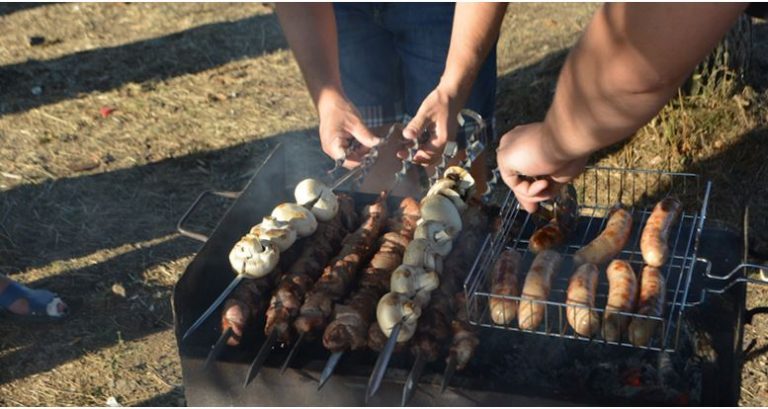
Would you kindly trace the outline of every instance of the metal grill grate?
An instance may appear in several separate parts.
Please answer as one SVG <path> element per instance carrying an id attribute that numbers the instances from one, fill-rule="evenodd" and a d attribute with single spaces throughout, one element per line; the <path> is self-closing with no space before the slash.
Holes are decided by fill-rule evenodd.
<path id="1" fill-rule="evenodd" d="M 521 272 L 526 272 L 535 257 L 528 249 L 528 239 L 536 228 L 530 215 L 517 207 L 517 202 L 510 191 L 501 209 L 502 225 L 494 237 L 488 237 L 465 283 L 468 313 L 472 323 L 480 326 L 588 341 L 595 341 L 659 351 L 674 351 L 679 337 L 679 321 L 686 306 L 693 269 L 697 264 L 696 251 L 708 204 L 711 182 L 702 180 L 698 175 L 645 170 L 611 169 L 613 168 L 589 168 L 574 182 L 579 202 L 579 226 L 569 238 L 569 242 L 559 250 L 564 257 L 560 270 L 553 279 L 549 300 L 541 301 L 490 293 L 490 270 L 504 248 L 510 248 L 522 254 Z M 627 260 L 639 276 L 644 264 L 639 245 L 642 228 L 657 202 L 666 196 L 674 196 L 683 202 L 683 210 L 670 235 L 670 258 L 661 270 L 666 282 L 666 300 L 665 313 L 660 317 L 626 313 L 626 317 L 652 320 L 658 323 L 655 334 L 645 346 L 630 344 L 625 333 L 620 342 L 610 342 L 601 338 L 598 330 L 596 338 L 583 337 L 572 330 L 566 320 L 566 292 L 569 280 L 574 270 L 573 254 L 597 236 L 605 227 L 607 214 L 615 204 L 620 203 L 632 213 L 633 223 L 630 240 L 617 258 Z M 514 319 L 509 325 L 497 325 L 490 319 L 489 300 L 495 298 L 545 305 L 544 321 L 534 330 L 521 330 Z M 594 310 L 602 317 L 609 287 L 604 272 L 606 266 L 600 266 L 600 276 Z M 570 305 L 575 308 L 588 308 L 582 306 Z M 520 277 L 521 288 L 524 280 Z"/>

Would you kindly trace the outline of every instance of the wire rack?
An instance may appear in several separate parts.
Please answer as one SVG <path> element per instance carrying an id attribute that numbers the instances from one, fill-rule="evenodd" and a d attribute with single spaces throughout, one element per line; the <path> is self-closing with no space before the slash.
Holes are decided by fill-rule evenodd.
<path id="1" fill-rule="evenodd" d="M 676 349 L 682 315 L 687 303 L 693 270 L 706 267 L 706 261 L 697 259 L 696 252 L 708 205 L 711 183 L 694 174 L 656 171 L 593 167 L 588 169 L 574 182 L 579 206 L 578 226 L 565 245 L 557 249 L 564 256 L 560 268 L 553 279 L 549 299 L 542 301 L 490 293 L 490 271 L 504 248 L 513 249 L 521 254 L 521 273 L 527 272 L 534 258 L 528 247 L 528 240 L 537 227 L 528 213 L 519 209 L 515 197 L 509 192 L 501 209 L 502 223 L 496 235 L 487 238 L 465 283 L 468 315 L 472 324 L 486 327 L 586 341 L 671 352 Z M 566 314 L 568 307 L 589 309 L 598 313 L 602 319 L 609 286 L 605 274 L 605 265 L 601 266 L 594 308 L 567 304 L 565 300 L 569 280 L 574 271 L 573 254 L 596 237 L 604 229 L 608 212 L 619 202 L 633 214 L 633 224 L 630 239 L 617 258 L 628 261 L 639 276 L 644 264 L 639 245 L 642 228 L 658 201 L 669 196 L 677 197 L 683 204 L 683 210 L 670 235 L 670 258 L 661 269 L 666 285 L 666 303 L 663 316 L 653 316 L 630 313 L 618 313 L 630 319 L 651 320 L 654 324 L 654 335 L 644 345 L 633 345 L 623 333 L 620 341 L 615 342 L 602 339 L 598 330 L 593 338 L 578 335 L 568 324 Z M 519 329 L 516 319 L 505 325 L 496 324 L 490 318 L 489 301 L 494 298 L 529 304 L 541 304 L 544 308 L 544 318 L 538 327 L 530 330 Z M 521 288 L 525 279 L 522 275 L 518 280 Z"/>

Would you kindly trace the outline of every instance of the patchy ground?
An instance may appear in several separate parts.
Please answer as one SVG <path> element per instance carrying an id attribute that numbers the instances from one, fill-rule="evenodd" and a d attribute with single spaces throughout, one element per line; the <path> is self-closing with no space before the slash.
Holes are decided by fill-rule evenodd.
<path id="1" fill-rule="evenodd" d="M 0 316 L 0 406 L 105 405 L 110 396 L 123 405 L 184 405 L 169 299 L 172 286 L 199 246 L 175 233 L 175 223 L 200 191 L 210 189 L 239 190 L 250 177 L 262 153 L 276 140 L 304 141 L 316 123 L 313 108 L 271 8 L 262 4 L 141 4 L 109 3 L 101 4 L 0 4 L 0 260 L 0 271 L 24 283 L 56 290 L 75 308 L 71 317 L 62 323 L 26 324 Z M 599 164 L 689 171 L 703 174 L 715 182 L 710 216 L 738 226 L 744 203 L 751 204 L 755 247 L 765 248 L 768 187 L 765 94 L 765 75 L 752 75 L 733 97 L 705 95 L 668 108 L 665 116 L 627 145 L 599 154 Z M 501 130 L 543 117 L 562 60 L 596 5 L 512 4 L 499 43 L 499 84 L 498 121 Z M 768 323 L 763 317 L 747 330 L 745 344 L 756 341 L 743 373 L 742 405 L 768 403 Z M 754 72 L 767 72 L 765 26 L 755 26 Z M 766 305 L 768 292 L 751 289 L 749 305 Z M 210 227 L 225 206 L 224 202 L 196 223 Z"/>

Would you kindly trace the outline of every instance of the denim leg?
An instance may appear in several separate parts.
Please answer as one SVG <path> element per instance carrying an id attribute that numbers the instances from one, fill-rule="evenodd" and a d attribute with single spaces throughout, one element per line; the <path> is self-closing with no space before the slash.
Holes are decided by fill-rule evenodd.
<path id="1" fill-rule="evenodd" d="M 437 85 L 444 70 L 451 36 L 455 5 L 451 3 L 398 3 L 387 5 L 384 21 L 385 26 L 395 33 L 395 47 L 402 61 L 402 73 L 404 82 L 405 112 L 410 117 L 415 115 L 423 100 Z M 486 135 L 493 136 L 493 121 L 495 105 L 496 79 L 497 78 L 495 44 L 479 72 L 465 107 L 474 110 L 483 116 L 490 128 Z M 463 146 L 466 132 L 472 132 L 471 127 L 459 131 L 457 137 L 459 144 Z"/>
<path id="2" fill-rule="evenodd" d="M 381 13 L 384 6 L 373 3 L 333 3 L 337 28 L 341 78 L 343 88 L 347 96 L 359 110 L 367 126 L 378 126 L 402 120 L 403 108 L 403 80 L 400 60 L 396 51 L 393 34 L 381 25 Z"/>

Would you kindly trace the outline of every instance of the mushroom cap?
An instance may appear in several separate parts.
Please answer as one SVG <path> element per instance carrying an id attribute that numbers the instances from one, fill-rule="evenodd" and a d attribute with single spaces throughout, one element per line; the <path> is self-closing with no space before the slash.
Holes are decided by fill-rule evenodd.
<path id="1" fill-rule="evenodd" d="M 446 231 L 451 238 L 456 238 L 462 229 L 462 221 L 458 210 L 451 200 L 440 194 L 427 196 L 421 200 L 421 207 L 422 221 L 426 222 L 432 220 L 441 222 L 446 226 Z"/>
<path id="2" fill-rule="evenodd" d="M 311 211 L 300 205 L 286 202 L 275 207 L 271 214 L 277 221 L 289 223 L 294 230 L 295 230 L 299 237 L 305 237 L 313 234 L 317 227 L 317 220 Z"/>
<path id="3" fill-rule="evenodd" d="M 301 181 L 296 187 L 294 193 L 297 204 L 309 208 L 319 221 L 330 221 L 337 214 L 339 207 L 338 199 L 331 189 L 323 183 L 313 178 L 308 178 Z"/>
<path id="4" fill-rule="evenodd" d="M 449 166 L 443 174 L 443 177 L 455 181 L 455 186 L 454 190 L 463 198 L 465 202 L 474 194 L 476 186 L 475 181 L 469 171 L 459 166 Z"/>
<path id="5" fill-rule="evenodd" d="M 406 248 L 403 257 L 403 264 L 417 267 L 421 267 L 429 271 L 436 271 L 437 264 L 436 257 L 436 253 L 428 239 L 424 238 L 419 238 L 411 241 Z"/>
<path id="6" fill-rule="evenodd" d="M 276 244 L 281 252 L 286 250 L 297 240 L 297 233 L 288 222 L 281 222 L 271 216 L 265 216 L 261 223 L 251 228 L 250 233 L 257 236 L 263 240 L 268 240 Z"/>
<path id="7" fill-rule="evenodd" d="M 412 298 L 418 291 L 432 291 L 439 286 L 439 278 L 435 271 L 426 271 L 424 268 L 402 264 L 392 272 L 390 279 L 390 291 L 400 293 Z"/>
<path id="8" fill-rule="evenodd" d="M 235 272 L 251 277 L 256 278 L 265 276 L 272 272 L 276 266 L 279 259 L 279 250 L 276 244 L 270 241 L 261 239 L 257 236 L 252 234 L 247 234 L 238 241 L 230 252 L 229 257 L 230 264 Z"/>
<path id="9" fill-rule="evenodd" d="M 459 211 L 461 213 L 467 208 L 467 204 L 462 196 L 458 193 L 458 183 L 451 179 L 443 177 L 437 181 L 434 185 L 431 186 L 426 195 L 426 196 L 441 195 L 449 199 Z"/>
<path id="10" fill-rule="evenodd" d="M 419 239 L 425 239 L 429 241 L 432 249 L 439 255 L 445 257 L 452 251 L 453 237 L 448 233 L 448 229 L 444 223 L 435 220 L 423 221 L 417 225 L 414 235 L 414 240 Z"/>
<path id="11" fill-rule="evenodd" d="M 419 304 L 415 303 L 406 296 L 395 292 L 390 292 L 381 297 L 377 306 L 377 321 L 383 333 L 388 337 L 391 333 L 393 327 L 402 321 L 403 325 L 398 337 L 397 341 L 402 342 L 406 341 L 412 337 L 415 330 L 418 319 L 421 314 L 421 308 Z"/>

